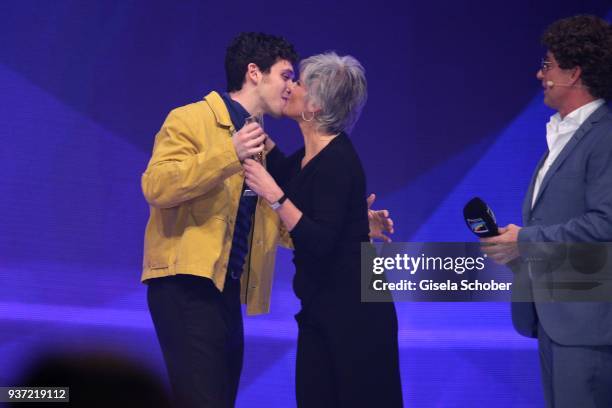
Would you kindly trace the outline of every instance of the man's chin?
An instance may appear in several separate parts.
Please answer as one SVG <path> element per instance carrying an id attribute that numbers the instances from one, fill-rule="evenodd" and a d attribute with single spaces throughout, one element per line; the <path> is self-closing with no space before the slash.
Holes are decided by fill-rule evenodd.
<path id="1" fill-rule="evenodd" d="M 544 96 L 543 103 L 548 107 L 552 109 L 556 109 L 551 102 L 551 101 L 548 95 L 545 94 Z"/>
<path id="2" fill-rule="evenodd" d="M 284 106 L 283 106 L 276 109 L 271 109 L 269 113 L 268 114 L 273 117 L 275 118 L 279 118 L 283 116 L 284 114 Z"/>

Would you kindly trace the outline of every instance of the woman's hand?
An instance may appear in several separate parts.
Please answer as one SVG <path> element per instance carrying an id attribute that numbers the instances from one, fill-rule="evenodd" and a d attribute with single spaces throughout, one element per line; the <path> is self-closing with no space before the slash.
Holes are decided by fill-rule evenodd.
<path id="1" fill-rule="evenodd" d="M 372 210 L 371 207 L 376 198 L 375 194 L 371 194 L 367 199 L 369 228 L 369 236 L 371 240 L 375 239 L 379 239 L 385 242 L 391 242 L 391 238 L 384 233 L 394 234 L 393 221 L 389 216 L 389 210 Z"/>
<path id="2" fill-rule="evenodd" d="M 249 188 L 262 197 L 270 204 L 271 204 L 279 200 L 284 194 L 273 178 L 261 164 L 252 159 L 246 159 L 243 164 L 246 182 Z"/>

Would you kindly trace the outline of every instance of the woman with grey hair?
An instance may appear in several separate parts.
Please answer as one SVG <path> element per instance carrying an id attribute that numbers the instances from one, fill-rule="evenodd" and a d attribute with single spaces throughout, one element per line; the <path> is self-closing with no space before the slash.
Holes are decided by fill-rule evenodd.
<path id="1" fill-rule="evenodd" d="M 296 369 L 296 396 L 299 407 L 358 407 L 365 406 L 402 407 L 402 397 L 398 358 L 397 319 L 393 303 L 360 303 L 360 243 L 368 241 L 368 211 L 366 203 L 366 180 L 360 160 L 347 134 L 357 121 L 367 98 L 367 86 L 363 67 L 354 57 L 325 53 L 308 58 L 300 63 L 300 78 L 294 85 L 283 113 L 297 122 L 304 138 L 304 147 L 286 159 L 272 141 L 267 142 L 267 166 L 270 173 L 257 161 L 248 159 L 243 163 L 247 185 L 271 205 L 290 234 L 294 245 L 294 262 L 296 270 L 293 285 L 295 293 L 301 301 L 301 310 L 296 316 L 299 330 Z"/>

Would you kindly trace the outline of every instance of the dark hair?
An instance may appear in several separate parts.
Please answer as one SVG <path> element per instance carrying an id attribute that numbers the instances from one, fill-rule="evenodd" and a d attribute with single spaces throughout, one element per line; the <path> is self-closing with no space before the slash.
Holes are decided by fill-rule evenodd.
<path id="1" fill-rule="evenodd" d="M 228 92 L 237 91 L 241 89 L 243 84 L 248 64 L 252 63 L 256 64 L 263 73 L 269 73 L 271 66 L 279 60 L 286 60 L 294 64 L 298 60 L 298 56 L 293 46 L 288 41 L 281 37 L 260 33 L 242 33 L 232 40 L 226 51 L 225 62 L 225 68 L 227 80 L 227 88 Z"/>
<path id="2" fill-rule="evenodd" d="M 542 43 L 554 56 L 560 68 L 569 69 L 579 66 L 582 71 L 582 81 L 588 88 L 592 97 L 608 99 L 612 96 L 612 26 L 606 21 L 596 16 L 588 15 L 579 15 L 556 21 L 548 27 L 542 37 Z"/>

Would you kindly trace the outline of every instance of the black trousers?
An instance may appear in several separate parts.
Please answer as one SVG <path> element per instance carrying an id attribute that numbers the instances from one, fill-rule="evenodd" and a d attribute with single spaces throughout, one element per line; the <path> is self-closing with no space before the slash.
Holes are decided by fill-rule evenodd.
<path id="1" fill-rule="evenodd" d="M 296 394 L 298 407 L 310 408 L 345 407 L 349 408 L 370 407 L 401 408 L 403 404 L 399 365 L 399 356 L 397 334 L 397 318 L 393 303 L 361 303 L 357 300 L 344 299 L 338 291 L 318 294 L 303 307 L 296 317 L 299 326 L 296 368 Z"/>
<path id="2" fill-rule="evenodd" d="M 148 280 L 148 304 L 167 369 L 176 404 L 179 408 L 204 407 L 234 407 L 243 361 L 244 339 L 242 316 L 240 301 L 240 281 L 232 279 L 228 276 L 223 293 L 219 291 L 210 279 L 191 275 L 178 275 Z"/>

